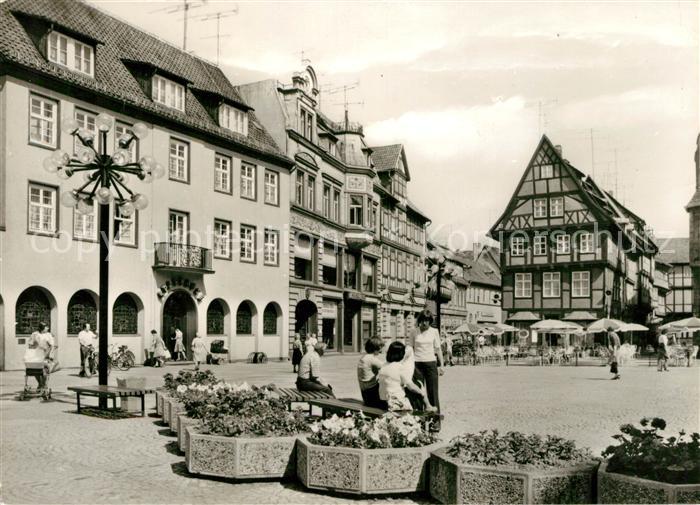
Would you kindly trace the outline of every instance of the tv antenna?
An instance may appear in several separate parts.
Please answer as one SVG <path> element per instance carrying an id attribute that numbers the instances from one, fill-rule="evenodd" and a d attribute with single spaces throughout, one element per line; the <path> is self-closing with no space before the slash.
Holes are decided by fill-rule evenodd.
<path id="1" fill-rule="evenodd" d="M 202 39 L 206 39 L 217 38 L 217 54 L 216 61 L 218 67 L 220 58 L 220 42 L 222 38 L 227 38 L 231 36 L 231 34 L 220 34 L 220 23 L 221 19 L 233 16 L 239 13 L 238 8 L 236 4 L 232 9 L 210 13 L 194 17 L 193 19 L 200 21 L 216 20 L 216 35 L 202 37 Z"/>
<path id="2" fill-rule="evenodd" d="M 360 83 L 359 81 L 354 81 L 356 82 L 345 85 L 333 87 L 329 85 L 324 91 L 330 95 L 339 93 L 343 92 L 343 101 L 333 103 L 333 105 L 344 105 L 344 115 L 345 127 L 347 128 L 349 122 L 348 119 L 348 109 L 350 105 L 364 105 L 364 101 L 356 102 L 349 102 L 347 95 L 348 91 L 358 88 Z"/>
<path id="3" fill-rule="evenodd" d="M 549 123 L 547 116 L 546 108 L 552 107 L 558 103 L 558 99 L 551 99 L 547 100 L 540 100 L 526 103 L 524 107 L 532 107 L 537 106 L 538 112 L 538 125 L 539 135 L 543 135 Z"/>
<path id="4" fill-rule="evenodd" d="M 182 0 L 182 5 L 173 5 L 152 11 L 150 13 L 162 12 L 166 14 L 170 14 L 178 12 L 184 12 L 183 23 L 183 51 L 187 51 L 187 36 L 188 14 L 190 9 L 198 8 L 204 6 L 207 0 Z"/>

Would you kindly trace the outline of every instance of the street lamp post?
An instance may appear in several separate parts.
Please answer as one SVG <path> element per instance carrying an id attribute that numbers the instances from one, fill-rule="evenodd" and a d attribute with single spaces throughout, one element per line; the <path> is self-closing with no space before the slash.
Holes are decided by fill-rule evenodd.
<path id="1" fill-rule="evenodd" d="M 144 156 L 137 162 L 131 162 L 131 153 L 129 149 L 135 139 L 144 139 L 148 133 L 148 127 L 142 123 L 136 123 L 129 132 L 122 134 L 118 140 L 118 148 L 111 156 L 107 154 L 107 135 L 113 124 L 113 118 L 103 113 L 96 117 L 99 139 L 98 151 L 95 147 L 95 134 L 82 128 L 74 118 L 67 118 L 62 121 L 62 130 L 80 141 L 85 149 L 78 155 L 71 155 L 62 150 L 57 150 L 42 163 L 48 173 L 55 173 L 60 179 L 67 180 L 78 172 L 84 172 L 84 182 L 79 188 L 64 192 L 60 199 L 63 206 L 74 208 L 80 215 L 93 212 L 95 200 L 99 205 L 99 242 L 100 246 L 99 287 L 98 357 L 99 363 L 99 385 L 108 385 L 108 313 L 109 267 L 109 209 L 112 202 L 118 207 L 121 215 L 127 217 L 147 207 L 149 201 L 145 195 L 133 192 L 127 185 L 129 175 L 133 175 L 145 182 L 164 176 L 165 170 L 152 156 Z M 106 407 L 107 399 L 100 397 L 100 407 Z"/>
<path id="2" fill-rule="evenodd" d="M 434 250 L 428 253 L 427 258 L 430 264 L 429 271 L 428 287 L 434 280 L 435 284 L 435 289 L 434 298 L 436 306 L 436 324 L 439 333 L 441 330 L 441 308 L 442 302 L 441 293 L 443 285 L 443 277 L 446 276 L 449 278 L 454 273 L 452 269 L 447 263 L 445 256 Z"/>

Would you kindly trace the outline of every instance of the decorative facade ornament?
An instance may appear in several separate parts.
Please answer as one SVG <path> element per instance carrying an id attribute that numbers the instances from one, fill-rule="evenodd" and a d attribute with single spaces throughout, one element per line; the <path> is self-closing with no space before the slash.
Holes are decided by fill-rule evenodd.
<path id="1" fill-rule="evenodd" d="M 200 303 L 206 295 L 199 289 L 194 282 L 182 277 L 174 277 L 161 284 L 157 292 L 157 296 L 161 301 L 165 295 L 177 289 L 183 289 L 189 291 L 192 296 Z"/>

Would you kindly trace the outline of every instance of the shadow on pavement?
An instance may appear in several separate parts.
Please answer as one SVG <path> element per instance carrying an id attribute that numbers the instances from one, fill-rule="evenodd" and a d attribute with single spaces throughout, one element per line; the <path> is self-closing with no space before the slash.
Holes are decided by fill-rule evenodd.
<path id="1" fill-rule="evenodd" d="M 168 453 L 178 456 L 184 456 L 185 453 L 182 451 L 180 451 L 179 446 L 177 441 L 172 441 L 167 443 L 166 443 L 164 447 Z"/>
<path id="2" fill-rule="evenodd" d="M 159 429 L 157 432 L 159 435 L 168 437 L 169 438 L 176 437 L 176 434 L 172 434 L 170 428 L 167 428 L 163 429 Z"/>

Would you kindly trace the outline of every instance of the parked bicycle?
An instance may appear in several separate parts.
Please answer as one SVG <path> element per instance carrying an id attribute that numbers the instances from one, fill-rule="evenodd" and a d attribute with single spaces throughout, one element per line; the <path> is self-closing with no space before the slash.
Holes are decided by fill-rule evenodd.
<path id="1" fill-rule="evenodd" d="M 116 367 L 119 371 L 126 371 L 135 365 L 135 355 L 129 350 L 127 345 L 116 346 L 115 344 L 110 344 L 108 352 L 108 358 L 107 367 L 108 375 L 111 371 L 112 367 Z M 91 345 L 88 350 L 85 360 L 85 375 L 89 378 L 96 373 L 99 367 L 99 359 L 97 349 Z"/>

